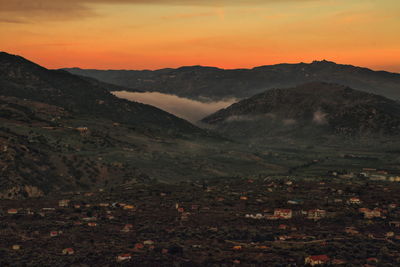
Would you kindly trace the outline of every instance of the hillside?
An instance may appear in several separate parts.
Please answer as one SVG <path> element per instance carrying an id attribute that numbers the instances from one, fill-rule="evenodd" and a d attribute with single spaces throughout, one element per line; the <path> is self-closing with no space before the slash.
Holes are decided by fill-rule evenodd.
<path id="1" fill-rule="evenodd" d="M 257 151 L 220 138 L 195 136 L 173 137 L 167 134 L 160 134 L 151 130 L 139 129 L 128 124 L 118 124 L 106 119 L 76 115 L 61 107 L 34 101 L 11 97 L 0 96 L 0 198 L 10 198 L 35 197 L 53 193 L 80 190 L 87 191 L 101 188 L 109 190 L 122 185 L 127 186 L 138 183 L 150 183 L 155 180 L 165 183 L 171 183 L 201 179 L 211 179 L 219 177 L 235 177 L 241 175 L 254 175 L 258 172 L 271 173 L 287 172 L 290 165 L 309 160 L 309 158 L 303 158 L 284 164 L 280 157 L 272 158 L 267 155 L 259 155 Z"/>
<path id="2" fill-rule="evenodd" d="M 154 107 L 118 99 L 112 95 L 104 88 L 104 84 L 91 79 L 81 78 L 63 71 L 50 71 L 20 57 L 2 53 L 0 59 L 0 198 L 14 199 L 28 197 L 39 197 L 47 194 L 81 190 L 85 191 L 99 189 L 111 190 L 119 186 L 127 186 L 138 183 L 151 183 L 156 180 L 164 183 L 221 177 L 230 177 L 253 174 L 259 171 L 271 172 L 286 172 L 289 168 L 275 160 L 260 156 L 254 151 L 249 151 L 246 147 L 211 134 L 196 127 L 185 121 Z"/>
<path id="3" fill-rule="evenodd" d="M 362 137 L 371 136 L 397 136 L 400 128 L 400 103 L 384 97 L 351 89 L 347 86 L 325 83 L 311 83 L 287 89 L 273 89 L 236 103 L 203 119 L 202 122 L 213 126 L 226 135 L 239 137 L 288 136 L 294 136 L 312 139 L 316 139 L 322 136 Z"/>
<path id="4" fill-rule="evenodd" d="M 197 133 L 201 133 L 201 130 L 189 123 L 166 112 L 151 106 L 120 99 L 111 94 L 106 88 L 105 84 L 94 80 L 80 77 L 61 70 L 48 70 L 21 57 L 12 55 L 5 53 L 0 53 L 0 95 L 17 97 L 45 103 L 62 107 L 75 114 L 94 116 L 111 120 L 115 122 L 131 124 L 143 128 L 149 128 L 163 132 L 171 132 L 171 134 Z M 111 87 L 112 91 L 116 87 Z"/>
<path id="5" fill-rule="evenodd" d="M 400 74 L 372 70 L 355 66 L 338 64 L 323 60 L 325 61 L 315 61 L 309 64 L 305 63 L 293 64 L 282 64 L 258 67 L 251 69 L 238 69 L 226 70 L 217 68 L 197 66 L 183 67 L 176 69 L 164 69 L 153 71 L 103 70 L 88 70 L 76 68 L 66 70 L 72 73 L 90 77 L 106 82 L 130 88 L 132 90 L 153 91 L 197 99 L 208 98 L 215 100 L 232 97 L 242 99 L 272 88 L 284 88 L 291 87 L 306 83 L 320 81 L 345 85 L 358 90 L 381 95 L 394 99 L 400 99 Z"/>

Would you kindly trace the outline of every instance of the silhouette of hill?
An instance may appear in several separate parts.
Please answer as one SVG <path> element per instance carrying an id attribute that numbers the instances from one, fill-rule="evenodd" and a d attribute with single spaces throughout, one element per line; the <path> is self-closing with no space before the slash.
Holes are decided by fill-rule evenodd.
<path id="1" fill-rule="evenodd" d="M 295 136 L 304 138 L 313 139 L 323 136 L 332 135 L 346 137 L 385 136 L 397 136 L 400 128 L 400 103 L 374 94 L 354 90 L 346 86 L 326 83 L 310 83 L 287 89 L 272 89 L 234 104 L 207 117 L 201 121 L 207 124 L 215 126 L 220 132 L 229 136 L 244 137 L 252 137 L 260 138 L 264 136 Z"/>
<path id="2" fill-rule="evenodd" d="M 80 77 L 61 70 L 49 70 L 42 67 L 21 57 L 8 54 L 4 52 L 0 54 L 0 95 L 9 96 L 28 99 L 62 107 L 75 114 L 95 116 L 111 120 L 115 122 L 128 124 L 155 129 L 165 132 L 169 131 L 180 134 L 185 133 L 201 132 L 201 130 L 186 121 L 152 106 L 120 99 L 111 94 L 105 87 L 105 84 L 94 80 Z"/>
<path id="3" fill-rule="evenodd" d="M 130 88 L 134 90 L 153 91 L 198 99 L 205 97 L 215 100 L 232 97 L 242 99 L 272 88 L 287 88 L 306 83 L 318 81 L 341 84 L 358 90 L 385 96 L 394 99 L 400 99 L 400 74 L 372 70 L 355 66 L 338 64 L 323 60 L 325 61 L 315 61 L 309 64 L 305 63 L 293 64 L 282 64 L 258 67 L 251 69 L 238 69 L 226 70 L 217 68 L 197 66 L 185 67 L 174 69 L 164 69 L 153 71 L 103 70 L 88 70 L 76 68 L 66 70 L 72 73 L 90 77 L 106 82 Z"/>

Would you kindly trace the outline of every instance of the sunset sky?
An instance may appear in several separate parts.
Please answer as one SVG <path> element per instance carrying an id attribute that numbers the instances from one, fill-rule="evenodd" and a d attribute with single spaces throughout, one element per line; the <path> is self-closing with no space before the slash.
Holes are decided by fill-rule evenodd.
<path id="1" fill-rule="evenodd" d="M 108 69 L 154 69 L 187 65 L 203 65 L 227 68 L 246 68 L 285 62 L 294 63 L 325 59 L 341 63 L 357 65 L 378 69 L 400 72 L 400 0 L 394 0 L 67 0 L 0 0 L 0 50 L 21 55 L 49 68 L 74 67 Z"/>

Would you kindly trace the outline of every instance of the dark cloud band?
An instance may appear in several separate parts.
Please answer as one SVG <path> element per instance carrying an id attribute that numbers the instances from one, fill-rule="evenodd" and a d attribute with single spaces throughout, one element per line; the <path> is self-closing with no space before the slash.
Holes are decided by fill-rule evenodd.
<path id="1" fill-rule="evenodd" d="M 220 6 L 251 5 L 257 5 L 271 3 L 275 2 L 276 3 L 284 1 L 313 1 L 311 0 L 67 0 L 69 1 L 61 0 L 0 0 L 0 15 L 3 19 L 2 22 L 7 22 L 37 20 L 60 20 L 81 18 L 96 15 L 92 8 L 93 4 L 132 4 L 152 5 L 150 4 L 165 5 Z"/>

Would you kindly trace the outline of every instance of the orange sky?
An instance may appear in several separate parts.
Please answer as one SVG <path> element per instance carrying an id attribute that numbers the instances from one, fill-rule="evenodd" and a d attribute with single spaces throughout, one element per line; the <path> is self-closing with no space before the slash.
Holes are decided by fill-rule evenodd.
<path id="1" fill-rule="evenodd" d="M 307 62 L 324 59 L 342 63 L 364 66 L 372 68 L 400 72 L 400 1 L 396 0 L 182 0 L 21 0 L 0 0 L 0 50 L 21 55 L 49 68 L 73 67 L 109 69 L 153 69 L 186 65 L 204 65 L 231 68 L 249 67 L 286 62 Z"/>

